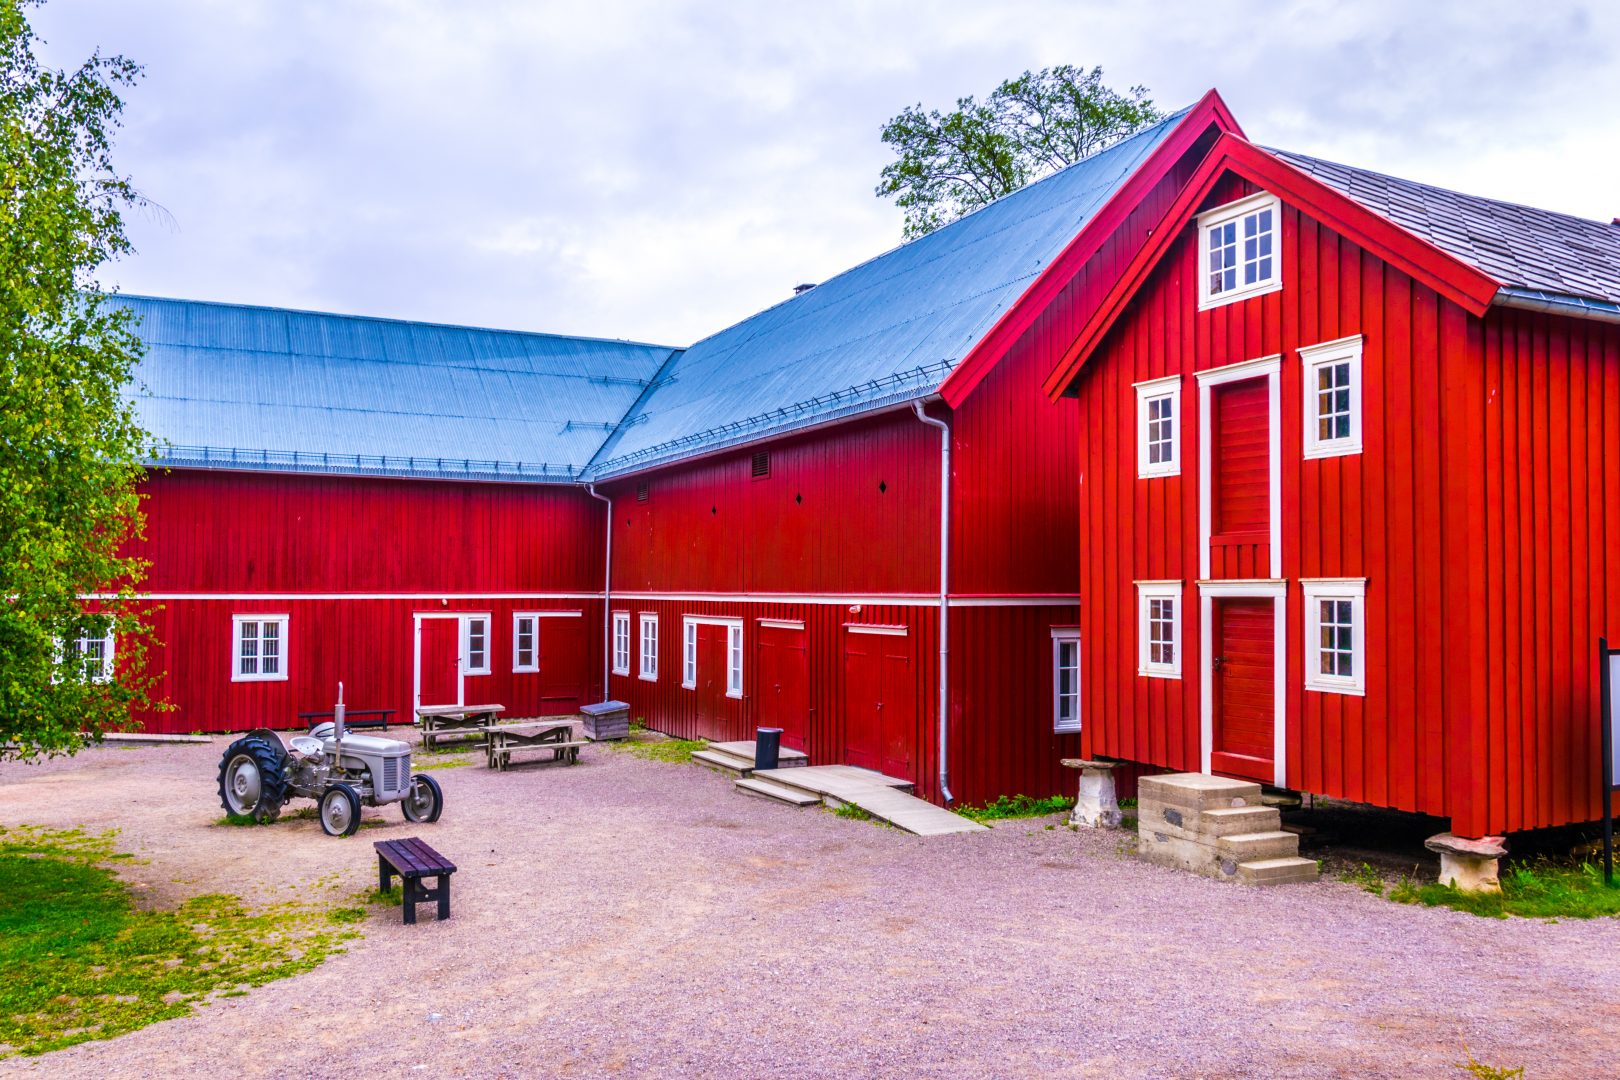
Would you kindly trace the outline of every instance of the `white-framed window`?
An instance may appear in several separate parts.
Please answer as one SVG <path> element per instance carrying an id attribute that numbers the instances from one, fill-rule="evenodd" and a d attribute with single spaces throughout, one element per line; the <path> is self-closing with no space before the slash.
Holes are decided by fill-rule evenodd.
<path id="1" fill-rule="evenodd" d="M 55 639 L 53 683 L 60 682 L 66 673 L 76 680 L 98 683 L 110 682 L 113 676 L 114 638 L 110 621 L 97 620 L 80 623 L 66 643 L 60 636 Z"/>
<path id="2" fill-rule="evenodd" d="M 640 634 L 640 661 L 639 678 L 649 681 L 656 681 L 658 676 L 658 617 L 656 613 L 641 613 L 639 618 Z"/>
<path id="3" fill-rule="evenodd" d="M 630 616 L 628 611 L 615 611 L 612 615 L 613 644 L 612 663 L 612 675 L 630 675 L 631 640 Z"/>
<path id="4" fill-rule="evenodd" d="M 728 669 L 727 676 L 727 696 L 741 699 L 743 692 L 743 626 L 739 623 L 727 625 L 727 636 Z"/>
<path id="5" fill-rule="evenodd" d="M 1363 337 L 1357 335 L 1298 349 L 1302 366 L 1304 458 L 1318 458 L 1360 453 L 1363 449 L 1361 380 Z"/>
<path id="6" fill-rule="evenodd" d="M 489 617 L 482 615 L 462 617 L 463 656 L 465 665 L 464 675 L 487 675 L 491 673 L 489 649 Z"/>
<path id="7" fill-rule="evenodd" d="M 232 681 L 285 681 L 288 677 L 288 631 L 290 616 L 283 614 L 233 615 L 232 652 Z"/>
<path id="8" fill-rule="evenodd" d="M 1138 474 L 1140 478 L 1179 475 L 1180 376 L 1171 376 L 1135 384 L 1138 425 Z"/>
<path id="9" fill-rule="evenodd" d="M 1053 666 L 1053 729 L 1055 733 L 1076 733 L 1081 730 L 1080 707 L 1079 632 L 1072 628 L 1055 628 L 1051 631 Z"/>
<path id="10" fill-rule="evenodd" d="M 1280 237 L 1281 233 L 1280 201 L 1274 196 L 1263 193 L 1204 212 L 1198 218 L 1200 242 L 1199 310 L 1277 290 L 1281 285 Z"/>
<path id="11" fill-rule="evenodd" d="M 1365 695 L 1365 579 L 1306 579 L 1301 582 L 1304 599 L 1305 631 L 1305 683 L 1308 690 L 1361 696 Z"/>
<path id="12" fill-rule="evenodd" d="M 697 623 L 689 618 L 683 621 L 683 663 L 681 684 L 683 688 L 694 689 L 696 685 L 697 645 Z"/>
<path id="13" fill-rule="evenodd" d="M 1137 583 L 1139 612 L 1138 637 L 1139 675 L 1179 679 L 1181 672 L 1181 642 L 1180 638 L 1182 586 L 1180 581 Z"/>
<path id="14" fill-rule="evenodd" d="M 513 615 L 513 656 L 512 669 L 514 673 L 539 672 L 538 647 L 538 636 L 539 618 L 536 614 L 519 612 Z"/>

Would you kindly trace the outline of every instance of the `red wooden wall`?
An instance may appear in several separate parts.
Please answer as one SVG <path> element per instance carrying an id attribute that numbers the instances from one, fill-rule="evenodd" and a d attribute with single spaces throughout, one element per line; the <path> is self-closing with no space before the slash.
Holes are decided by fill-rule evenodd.
<path id="1" fill-rule="evenodd" d="M 1289 583 L 1286 719 L 1290 787 L 1402 809 L 1453 817 L 1453 828 L 1472 835 L 1589 819 L 1597 813 L 1593 653 L 1599 632 L 1620 633 L 1619 597 L 1603 580 L 1611 526 L 1620 528 L 1614 463 L 1620 438 L 1619 328 L 1493 309 L 1482 321 L 1285 204 L 1282 217 L 1283 289 L 1198 313 L 1195 233 L 1189 224 L 1077 381 L 1081 515 L 1082 673 L 1086 751 L 1180 769 L 1199 769 L 1198 439 L 1195 371 L 1281 353 L 1282 566 Z M 1366 697 L 1304 691 L 1301 577 L 1366 577 Z M 1364 334 L 1362 454 L 1303 460 L 1299 346 Z M 1136 478 L 1136 415 L 1132 382 L 1182 373 L 1180 477 Z M 1136 580 L 1183 580 L 1181 680 L 1136 675 Z M 1206 203 L 1218 206 L 1251 190 L 1228 177 Z"/>

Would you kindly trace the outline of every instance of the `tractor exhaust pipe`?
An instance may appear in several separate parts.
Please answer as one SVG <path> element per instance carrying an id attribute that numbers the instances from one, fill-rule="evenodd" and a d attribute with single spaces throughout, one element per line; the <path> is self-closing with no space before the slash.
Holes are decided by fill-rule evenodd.
<path id="1" fill-rule="evenodd" d="M 334 762 L 340 766 L 342 758 L 342 743 L 345 731 L 346 708 L 343 699 L 343 684 L 340 680 L 338 684 L 338 693 L 333 716 Z"/>

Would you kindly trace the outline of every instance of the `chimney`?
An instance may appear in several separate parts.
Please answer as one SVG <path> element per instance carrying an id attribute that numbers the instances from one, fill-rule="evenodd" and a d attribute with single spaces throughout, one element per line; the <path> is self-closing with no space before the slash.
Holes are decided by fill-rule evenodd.
<path id="1" fill-rule="evenodd" d="M 817 283 L 802 283 L 795 286 L 793 290 L 795 296 L 801 295 L 817 287 Z"/>

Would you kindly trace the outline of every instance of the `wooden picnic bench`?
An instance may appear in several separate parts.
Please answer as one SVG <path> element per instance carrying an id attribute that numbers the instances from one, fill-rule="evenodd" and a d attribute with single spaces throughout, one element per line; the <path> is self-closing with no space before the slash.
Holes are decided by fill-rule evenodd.
<path id="1" fill-rule="evenodd" d="M 486 741 L 486 730 L 495 723 L 505 706 L 497 704 L 467 706 L 453 705 L 418 707 L 415 712 L 423 733 L 422 746 L 430 751 L 448 734 L 469 736 L 472 741 Z"/>
<path id="2" fill-rule="evenodd" d="M 416 924 L 415 904 L 437 900 L 437 917 L 441 922 L 450 916 L 450 876 L 457 870 L 456 866 L 418 838 L 411 838 L 373 842 L 379 857 L 379 891 L 386 892 L 391 886 L 392 877 L 396 874 L 403 880 L 403 923 Z M 431 889 L 422 884 L 425 877 L 435 877 L 436 883 Z"/>
<path id="3" fill-rule="evenodd" d="M 580 747 L 586 745 L 587 740 L 573 738 L 575 727 L 572 720 L 548 720 L 490 726 L 486 732 L 486 763 L 489 768 L 505 771 L 509 767 L 512 755 L 516 752 L 530 750 L 551 750 L 551 760 L 566 760 L 570 764 L 577 762 Z"/>
<path id="4" fill-rule="evenodd" d="M 364 709 L 362 710 L 346 710 L 345 727 L 354 728 L 385 728 L 396 710 L 392 709 Z M 336 716 L 332 711 L 324 712 L 299 712 L 298 719 L 311 729 L 321 722 L 333 720 Z"/>

